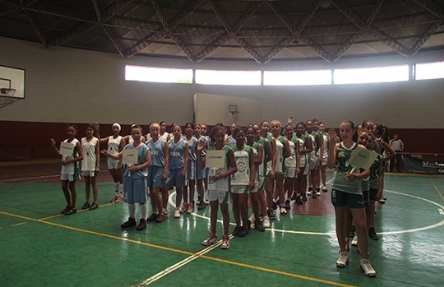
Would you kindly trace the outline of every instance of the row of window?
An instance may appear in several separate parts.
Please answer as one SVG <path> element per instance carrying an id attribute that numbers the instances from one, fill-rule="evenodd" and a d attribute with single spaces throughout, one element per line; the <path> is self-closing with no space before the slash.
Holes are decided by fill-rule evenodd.
<path id="1" fill-rule="evenodd" d="M 444 78 L 444 62 L 422 63 L 418 63 L 411 66 L 411 71 L 409 65 L 401 65 L 365 68 L 343 69 L 307 70 L 289 71 L 257 71 L 221 70 L 208 70 L 196 69 L 194 75 L 194 83 L 198 84 L 217 85 L 249 85 L 253 86 L 266 85 L 320 85 L 343 84 L 371 83 L 388 82 L 409 81 L 409 79 L 418 80 Z M 193 69 L 183 69 L 161 68 L 127 65 L 125 69 L 125 79 L 128 81 L 137 81 L 171 83 L 184 83 L 189 84 L 193 83 Z"/>

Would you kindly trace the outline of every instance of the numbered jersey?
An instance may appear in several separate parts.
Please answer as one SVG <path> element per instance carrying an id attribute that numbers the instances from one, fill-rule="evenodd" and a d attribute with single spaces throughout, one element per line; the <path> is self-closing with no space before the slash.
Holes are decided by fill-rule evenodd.
<path id="1" fill-rule="evenodd" d="M 250 177 L 250 156 L 251 148 L 250 146 L 246 146 L 241 150 L 240 150 L 235 146 L 231 149 L 233 149 L 237 167 L 237 172 L 231 175 L 231 185 L 249 185 Z"/>
<path id="2" fill-rule="evenodd" d="M 94 137 L 88 141 L 85 137 L 81 139 L 81 143 L 83 154 L 83 158 L 81 167 L 82 171 L 93 171 L 95 170 L 97 157 L 96 152 L 96 148 L 99 141 L 98 138 Z"/>
<path id="3" fill-rule="evenodd" d="M 224 160 L 224 166 L 225 167 L 216 169 L 212 168 L 209 168 L 208 177 L 208 190 L 217 191 L 229 191 L 231 190 L 230 177 L 222 178 L 216 181 L 213 181 L 212 178 L 213 174 L 220 174 L 224 172 L 228 171 L 229 166 L 229 162 L 228 155 L 230 148 L 228 145 L 225 145 L 222 150 L 223 150 L 225 155 Z M 210 146 L 208 150 L 215 150 L 214 146 Z"/>

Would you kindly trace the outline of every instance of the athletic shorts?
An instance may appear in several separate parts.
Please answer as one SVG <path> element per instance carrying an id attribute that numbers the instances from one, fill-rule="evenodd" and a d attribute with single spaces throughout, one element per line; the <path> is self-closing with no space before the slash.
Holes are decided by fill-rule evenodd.
<path id="1" fill-rule="evenodd" d="M 300 169 L 300 173 L 303 175 L 307 176 L 309 173 L 309 168 L 306 166 L 301 166 Z"/>
<path id="2" fill-rule="evenodd" d="M 265 187 L 265 178 L 267 177 L 263 176 L 260 176 L 256 177 L 255 183 L 255 187 L 254 189 L 249 192 L 252 192 L 263 191 Z"/>
<path id="3" fill-rule="evenodd" d="M 228 204 L 230 200 L 230 192 L 228 191 L 224 191 L 208 190 L 207 193 L 207 199 L 210 201 L 216 201 L 216 199 L 219 203 L 220 204 Z"/>
<path id="4" fill-rule="evenodd" d="M 77 173 L 77 175 L 73 174 L 64 174 L 62 173 L 60 178 L 62 181 L 66 181 L 66 180 L 70 182 L 75 181 L 80 179 L 80 177 Z"/>
<path id="5" fill-rule="evenodd" d="M 200 169 L 198 163 L 198 161 L 195 161 L 196 167 L 195 166 L 196 174 L 196 179 L 204 179 L 205 177 L 205 167 L 204 169 Z"/>
<path id="6" fill-rule="evenodd" d="M 321 166 L 326 166 L 327 164 L 328 158 L 328 154 L 325 154 L 323 157 L 322 161 Z"/>
<path id="7" fill-rule="evenodd" d="M 294 167 L 286 167 L 285 173 L 285 177 L 294 178 L 295 178 L 296 174 L 296 168 Z"/>
<path id="8" fill-rule="evenodd" d="M 319 160 L 320 159 L 316 156 L 311 155 L 310 158 L 310 162 L 309 166 L 310 170 L 313 170 L 320 166 L 319 163 L 320 165 Z"/>
<path id="9" fill-rule="evenodd" d="M 183 169 L 182 168 L 179 168 L 175 169 L 169 169 L 168 174 L 167 184 L 165 184 L 169 187 L 184 187 L 186 186 L 186 182 L 185 177 L 182 177 L 181 174 Z"/>
<path id="10" fill-rule="evenodd" d="M 231 193 L 240 194 L 248 194 L 249 188 L 249 186 L 241 185 L 233 185 L 235 186 L 231 186 Z"/>
<path id="11" fill-rule="evenodd" d="M 98 174 L 98 172 L 94 171 L 82 171 L 82 175 L 85 177 L 96 177 Z"/>
<path id="12" fill-rule="evenodd" d="M 118 167 L 119 160 L 118 160 L 108 157 L 107 159 L 107 163 L 108 169 L 117 169 Z"/>
<path id="13" fill-rule="evenodd" d="M 165 181 L 162 181 L 162 177 L 163 169 L 165 168 L 158 166 L 151 166 L 149 169 L 148 173 L 147 182 L 147 186 L 150 188 L 164 187 L 165 185 Z"/>
<path id="14" fill-rule="evenodd" d="M 146 178 L 144 177 L 140 178 L 124 177 L 123 182 L 124 198 L 124 202 L 130 204 L 140 203 L 144 203 L 147 202 L 146 183 Z"/>
<path id="15" fill-rule="evenodd" d="M 378 189 L 370 188 L 369 195 L 370 200 L 376 200 L 376 196 L 378 192 Z"/>
<path id="16" fill-rule="evenodd" d="M 193 180 L 197 179 L 196 174 L 196 162 L 194 161 L 188 161 L 187 171 L 186 178 L 188 180 Z"/>
<path id="17" fill-rule="evenodd" d="M 331 201 L 333 205 L 333 206 L 337 207 L 348 206 L 351 208 L 364 208 L 365 206 L 363 193 L 359 194 L 348 193 L 340 191 L 333 189 L 331 193 Z"/>

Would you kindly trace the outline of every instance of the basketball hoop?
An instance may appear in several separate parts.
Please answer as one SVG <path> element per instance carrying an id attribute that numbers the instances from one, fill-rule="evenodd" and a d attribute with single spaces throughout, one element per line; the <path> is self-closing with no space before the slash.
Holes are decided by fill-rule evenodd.
<path id="1" fill-rule="evenodd" d="M 14 97 L 15 91 L 16 91 L 15 89 L 5 88 L 0 88 L 0 96 L 9 97 Z"/>

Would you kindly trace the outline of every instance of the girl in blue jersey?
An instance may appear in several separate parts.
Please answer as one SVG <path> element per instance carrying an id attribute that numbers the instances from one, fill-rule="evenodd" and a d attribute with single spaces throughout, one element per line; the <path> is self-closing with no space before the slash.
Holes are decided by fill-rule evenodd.
<path id="1" fill-rule="evenodd" d="M 347 214 L 350 209 L 358 236 L 358 241 L 362 258 L 360 261 L 361 268 L 368 277 L 375 277 L 376 273 L 369 261 L 368 243 L 365 208 L 362 190 L 362 179 L 367 177 L 371 174 L 369 170 L 352 172 L 352 168 L 348 162 L 351 155 L 358 147 L 355 126 L 353 122 L 349 120 L 344 120 L 340 126 L 340 134 L 342 141 L 338 143 L 333 140 L 330 141 L 329 152 L 327 164 L 328 168 L 335 168 L 331 196 L 335 211 L 336 233 L 340 249 L 340 255 L 335 264 L 339 267 L 346 267 L 348 260 L 348 248 L 347 235 L 348 223 Z M 336 139 L 337 137 L 335 130 L 331 129 L 329 132 L 330 139 Z M 360 148 L 366 148 L 361 145 Z"/>
<path id="2" fill-rule="evenodd" d="M 114 184 L 115 194 L 111 201 L 115 203 L 119 203 L 123 201 L 123 188 L 122 167 L 122 163 L 121 159 L 116 160 L 108 156 L 107 161 L 108 170 L 113 179 Z M 98 123 L 95 123 L 96 134 L 99 139 L 101 144 L 107 144 L 107 149 L 109 153 L 119 153 L 125 147 L 125 142 L 120 134 L 121 130 L 121 125 L 115 122 L 112 126 L 112 131 L 113 135 L 105 138 L 100 138 L 100 127 Z"/>
<path id="3" fill-rule="evenodd" d="M 205 209 L 206 205 L 204 201 L 204 184 L 205 172 L 205 168 L 203 169 L 199 168 L 198 163 L 199 162 L 195 161 L 196 165 L 195 169 L 196 171 L 196 188 L 198 192 L 198 197 L 197 204 L 198 210 L 202 210 Z M 198 141 L 202 141 L 205 147 L 205 149 L 208 148 L 208 142 L 207 138 L 202 135 L 201 132 L 201 124 L 197 123 L 195 123 L 194 135 L 197 140 Z"/>
<path id="4" fill-rule="evenodd" d="M 81 146 L 79 141 L 75 137 L 77 134 L 77 127 L 74 125 L 68 125 L 67 132 L 68 138 L 63 142 L 69 143 L 73 145 L 72 155 L 68 156 L 62 156 L 62 161 L 61 178 L 62 188 L 67 205 L 61 212 L 61 213 L 65 215 L 69 215 L 73 214 L 77 212 L 76 207 L 76 190 L 75 185 L 76 181 L 80 178 L 78 162 L 83 160 L 83 154 Z M 60 152 L 56 145 L 56 141 L 51 138 L 50 141 L 53 149 L 58 155 Z"/>
<path id="5" fill-rule="evenodd" d="M 188 122 L 185 124 L 184 139 L 188 145 L 189 152 L 188 155 L 187 178 L 188 184 L 184 189 L 183 196 L 184 203 L 182 211 L 186 212 L 190 215 L 194 210 L 194 204 L 195 186 L 197 178 L 196 161 L 197 160 L 196 153 L 196 148 L 198 140 L 194 136 L 194 123 Z"/>
<path id="6" fill-rule="evenodd" d="M 133 140 L 132 144 L 127 144 L 124 148 L 124 150 L 137 150 L 137 163 L 131 165 L 127 164 L 123 165 L 123 174 L 124 202 L 128 203 L 129 217 L 127 221 L 120 225 L 123 228 L 128 228 L 136 226 L 135 212 L 136 208 L 136 203 L 139 203 L 140 207 L 140 221 L 136 228 L 139 231 L 145 229 L 147 225 L 146 221 L 147 211 L 146 203 L 147 199 L 146 186 L 146 178 L 148 174 L 148 168 L 151 163 L 151 158 L 149 150 L 145 144 L 141 142 L 142 134 L 142 128 L 137 125 L 132 125 L 131 136 Z M 102 150 L 102 153 L 117 160 L 123 157 L 123 150 L 117 154 L 111 154 L 106 150 Z"/>
<path id="7" fill-rule="evenodd" d="M 180 208 L 182 200 L 183 194 L 183 190 L 186 185 L 186 175 L 188 163 L 188 143 L 182 138 L 181 133 L 181 129 L 180 125 L 174 124 L 172 127 L 172 132 L 173 138 L 169 142 L 169 165 L 167 186 L 171 188 L 175 186 L 176 192 L 176 207 L 174 213 L 174 218 L 180 218 Z"/>
<path id="8" fill-rule="evenodd" d="M 151 200 L 151 204 L 153 213 L 148 217 L 147 221 L 150 222 L 154 221 L 160 223 L 164 221 L 164 217 L 167 216 L 167 212 L 163 207 L 163 203 L 160 194 L 161 190 L 165 185 L 168 175 L 168 163 L 169 159 L 168 148 L 168 142 L 163 138 L 159 137 L 160 126 L 157 122 L 150 125 L 150 139 L 146 143 L 150 151 L 151 157 L 151 164 L 149 168 L 147 181 L 148 187 L 150 191 L 149 195 Z"/>
<path id="9" fill-rule="evenodd" d="M 221 126 L 215 126 L 211 131 L 210 138 L 211 144 L 207 150 L 222 150 L 224 154 L 224 168 L 209 168 L 209 183 L 207 197 L 210 202 L 210 230 L 209 237 L 202 242 L 202 245 L 207 246 L 211 245 L 217 242 L 216 227 L 218 210 L 220 205 L 223 221 L 223 232 L 221 248 L 224 249 L 229 249 L 229 226 L 230 220 L 229 215 L 228 204 L 230 200 L 230 176 L 236 172 L 237 168 L 233 150 L 228 146 L 224 144 L 225 128 Z M 206 158 L 202 154 L 205 148 L 203 143 L 199 142 L 197 146 L 197 157 L 201 168 L 206 167 Z"/>
<path id="10" fill-rule="evenodd" d="M 248 208 L 247 203 L 249 191 L 253 189 L 255 185 L 255 170 L 253 149 L 250 146 L 246 145 L 245 132 L 239 127 L 234 130 L 232 135 L 236 140 L 236 145 L 232 148 L 236 162 L 237 170 L 238 171 L 231 176 L 231 193 L 233 201 L 232 210 L 233 208 L 233 215 L 236 223 L 236 227 L 232 233 L 233 236 L 245 237 L 248 233 Z"/>

